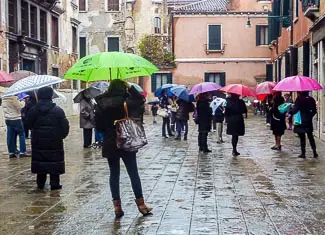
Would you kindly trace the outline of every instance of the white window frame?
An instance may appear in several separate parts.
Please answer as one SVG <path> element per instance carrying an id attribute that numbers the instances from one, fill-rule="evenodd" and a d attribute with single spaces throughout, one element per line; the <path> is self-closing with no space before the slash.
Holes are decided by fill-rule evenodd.
<path id="1" fill-rule="evenodd" d="M 105 2 L 104 1 L 105 7 L 105 11 L 108 12 L 120 12 L 121 10 L 121 0 L 119 0 L 119 10 L 117 11 L 112 11 L 108 10 L 108 0 L 104 0 Z"/>
<path id="2" fill-rule="evenodd" d="M 154 32 L 152 33 L 157 34 L 162 34 L 162 20 L 160 16 L 155 16 L 153 19 L 153 26 L 154 24 L 153 30 Z M 156 20 L 157 18 L 157 21 L 159 18 L 159 21 L 156 22 L 158 23 L 159 22 L 160 24 L 159 27 L 160 25 L 159 30 L 161 32 L 157 33 L 155 32 L 155 28 L 156 24 L 155 26 Z"/>
<path id="3" fill-rule="evenodd" d="M 108 47 L 108 38 L 118 38 L 119 40 L 119 52 L 121 52 L 121 36 L 119 35 L 108 35 L 107 37 L 106 35 L 105 42 L 106 45 L 105 46 L 107 52 L 109 52 Z"/>
<path id="4" fill-rule="evenodd" d="M 81 0 L 78 0 L 78 11 L 82 13 L 84 12 L 88 12 L 88 0 L 85 0 L 85 10 L 79 10 L 79 1 Z M 104 0 L 106 1 L 108 0 Z M 105 9 L 107 9 L 106 7 Z"/>
<path id="5" fill-rule="evenodd" d="M 223 51 L 223 25 L 221 24 L 208 24 L 207 27 L 207 41 L 206 41 L 207 43 L 206 50 L 210 52 L 216 52 Z M 220 50 L 210 50 L 209 47 L 209 26 L 213 26 L 214 25 L 220 25 L 221 34 L 221 38 L 220 36 L 221 40 L 220 43 L 221 47 Z"/>

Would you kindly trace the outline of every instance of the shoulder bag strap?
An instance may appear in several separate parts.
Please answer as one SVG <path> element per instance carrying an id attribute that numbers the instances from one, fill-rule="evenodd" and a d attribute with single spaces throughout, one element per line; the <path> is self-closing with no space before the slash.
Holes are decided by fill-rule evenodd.
<path id="1" fill-rule="evenodd" d="M 124 109 L 126 116 L 125 118 L 128 119 L 129 117 L 128 113 L 128 109 L 126 101 L 124 101 Z"/>

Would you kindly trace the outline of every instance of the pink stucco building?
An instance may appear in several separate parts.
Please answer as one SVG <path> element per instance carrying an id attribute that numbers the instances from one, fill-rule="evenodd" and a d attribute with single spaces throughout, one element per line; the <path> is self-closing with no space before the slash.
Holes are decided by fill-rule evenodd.
<path id="1" fill-rule="evenodd" d="M 151 91 L 165 83 L 169 82 L 191 86 L 197 83 L 205 81 L 212 81 L 223 85 L 233 83 L 240 83 L 253 86 L 258 82 L 266 79 L 266 65 L 270 60 L 270 50 L 268 46 L 268 23 L 266 17 L 272 1 L 244 0 L 201 0 L 179 7 L 175 7 L 172 13 L 172 32 L 173 50 L 176 60 L 176 68 L 166 71 L 162 71 L 154 75 L 151 84 Z M 251 28 L 245 27 L 250 16 Z"/>

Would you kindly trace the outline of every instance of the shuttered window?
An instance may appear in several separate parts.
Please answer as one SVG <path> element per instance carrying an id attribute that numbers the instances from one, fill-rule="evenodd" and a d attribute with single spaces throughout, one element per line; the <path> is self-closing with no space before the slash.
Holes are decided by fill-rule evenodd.
<path id="1" fill-rule="evenodd" d="M 86 56 L 87 51 L 86 48 L 86 37 L 80 37 L 79 40 L 79 58 L 84 58 L 82 57 Z"/>
<path id="2" fill-rule="evenodd" d="M 209 25 L 208 28 L 208 50 L 212 51 L 221 50 L 222 48 L 222 42 L 221 29 L 221 25 Z"/>
<path id="3" fill-rule="evenodd" d="M 221 86 L 225 86 L 226 84 L 226 76 L 225 72 L 219 72 L 215 73 L 205 73 L 205 82 L 212 82 L 217 84 Z"/>
<path id="4" fill-rule="evenodd" d="M 30 27 L 31 31 L 30 33 L 30 37 L 33 38 L 37 39 L 37 9 L 36 7 L 31 5 L 30 8 Z"/>
<path id="5" fill-rule="evenodd" d="M 264 25 L 256 25 L 256 44 L 257 46 L 262 45 L 268 45 L 268 26 Z"/>
<path id="6" fill-rule="evenodd" d="M 154 33 L 159 34 L 161 33 L 161 18 L 159 17 L 155 17 L 154 20 Z"/>
<path id="7" fill-rule="evenodd" d="M 28 3 L 24 1 L 22 1 L 21 4 L 21 21 L 22 35 L 30 37 L 29 36 L 29 12 Z"/>
<path id="8" fill-rule="evenodd" d="M 47 13 L 44 11 L 40 11 L 40 40 L 44 42 L 47 42 Z"/>
<path id="9" fill-rule="evenodd" d="M 172 73 L 154 73 L 156 74 L 152 74 L 151 79 L 151 88 L 152 92 L 154 92 L 163 85 L 166 84 L 172 84 Z"/>
<path id="10" fill-rule="evenodd" d="M 290 15 L 290 2 L 292 2 L 287 0 L 283 1 L 282 2 L 283 6 L 282 7 L 282 15 L 286 17 L 289 17 Z M 286 28 L 290 26 L 291 24 L 290 20 L 283 20 L 283 22 L 282 26 Z"/>
<path id="11" fill-rule="evenodd" d="M 109 52 L 115 51 L 119 51 L 119 37 L 108 37 L 107 40 L 107 47 Z"/>
<path id="12" fill-rule="evenodd" d="M 15 0 L 8 0 L 8 24 L 9 32 L 11 32 L 16 33 L 17 31 L 17 1 Z"/>
<path id="13" fill-rule="evenodd" d="M 79 11 L 86 11 L 86 0 L 79 0 Z"/>
<path id="14" fill-rule="evenodd" d="M 52 46 L 59 47 L 59 29 L 58 18 L 54 16 L 52 16 Z"/>
<path id="15" fill-rule="evenodd" d="M 304 41 L 306 42 L 303 42 L 303 76 L 309 76 L 310 74 L 309 75 L 310 65 L 310 45 L 308 41 Z"/>
<path id="16" fill-rule="evenodd" d="M 75 53 L 77 53 L 78 42 L 77 33 L 77 28 L 72 26 L 72 51 Z"/>
<path id="17" fill-rule="evenodd" d="M 119 0 L 107 0 L 107 11 L 119 11 Z"/>
<path id="18" fill-rule="evenodd" d="M 266 81 L 273 81 L 273 64 L 266 64 Z"/>

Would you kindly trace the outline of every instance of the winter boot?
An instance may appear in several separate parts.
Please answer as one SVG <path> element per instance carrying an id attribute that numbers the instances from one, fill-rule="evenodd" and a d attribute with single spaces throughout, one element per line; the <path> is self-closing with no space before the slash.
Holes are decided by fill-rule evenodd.
<path id="1" fill-rule="evenodd" d="M 145 216 L 146 215 L 150 214 L 150 213 L 152 210 L 152 208 L 148 206 L 144 203 L 144 199 L 142 198 L 137 198 L 139 199 L 135 199 L 135 201 L 137 205 L 139 212 Z"/>
<path id="2" fill-rule="evenodd" d="M 124 215 L 124 211 L 122 209 L 121 204 L 121 200 L 113 200 L 115 215 L 117 219 L 120 218 Z"/>

